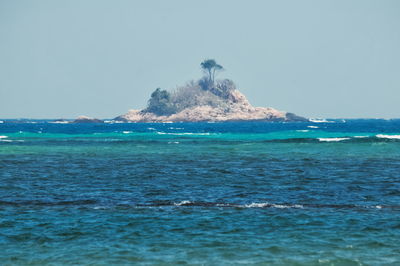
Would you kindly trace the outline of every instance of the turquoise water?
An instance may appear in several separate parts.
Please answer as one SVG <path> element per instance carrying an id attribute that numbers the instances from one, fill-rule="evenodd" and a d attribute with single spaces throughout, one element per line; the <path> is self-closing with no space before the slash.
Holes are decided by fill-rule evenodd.
<path id="1" fill-rule="evenodd" d="M 331 123 L 187 123 L 165 124 L 53 124 L 43 120 L 32 123 L 0 123 L 0 262 L 6 265 L 73 265 L 182 264 L 211 265 L 400 265 L 400 120 L 338 120 Z"/>

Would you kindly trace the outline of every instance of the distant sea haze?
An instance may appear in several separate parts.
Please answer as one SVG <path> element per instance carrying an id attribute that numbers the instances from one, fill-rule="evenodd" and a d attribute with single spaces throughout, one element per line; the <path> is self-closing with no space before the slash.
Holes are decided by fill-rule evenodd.
<path id="1" fill-rule="evenodd" d="M 84 264 L 106 264 L 115 265 L 138 264 L 195 264 L 218 265 L 252 264 L 293 265 L 400 265 L 400 192 L 400 120 L 317 120 L 310 122 L 243 122 L 207 123 L 57 123 L 51 120 L 35 120 L 13 121 L 1 119 L 0 128 L 0 261 L 7 265 Z"/>

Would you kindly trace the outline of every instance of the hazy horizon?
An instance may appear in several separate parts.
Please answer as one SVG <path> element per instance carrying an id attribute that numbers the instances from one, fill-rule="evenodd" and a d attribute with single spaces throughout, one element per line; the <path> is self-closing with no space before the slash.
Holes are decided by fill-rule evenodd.
<path id="1" fill-rule="evenodd" d="M 273 1 L 255 0 L 251 1 L 205 0 L 197 2 L 179 0 L 119 1 L 52 1 L 48 0 L 28 1 L 14 1 L 0 0 L 0 119 L 23 118 L 43 119 L 74 118 L 80 115 L 102 118 L 113 118 L 132 109 L 144 108 L 152 91 L 158 87 L 170 90 L 202 77 L 200 62 L 207 58 L 213 58 L 227 69 L 217 77 L 232 79 L 253 106 L 268 106 L 302 116 L 316 118 L 400 118 L 398 103 L 400 96 L 400 1 Z"/>

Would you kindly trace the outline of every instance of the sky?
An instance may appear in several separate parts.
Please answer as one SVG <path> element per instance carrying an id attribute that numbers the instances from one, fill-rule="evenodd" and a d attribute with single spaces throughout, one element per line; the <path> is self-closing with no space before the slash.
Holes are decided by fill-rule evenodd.
<path id="1" fill-rule="evenodd" d="M 83 115 L 101 118 L 113 118 L 130 110 L 145 108 L 150 94 L 158 87 L 171 90 L 202 77 L 200 64 L 204 59 L 213 58 L 226 69 L 217 78 L 231 78 L 254 106 L 267 106 L 313 118 L 400 118 L 400 1 L 394 0 L 313 0 L 275 0 L 241 0 L 141 0 L 43 0 L 29 1 L 0 0 L 0 118 L 72 118 Z"/>

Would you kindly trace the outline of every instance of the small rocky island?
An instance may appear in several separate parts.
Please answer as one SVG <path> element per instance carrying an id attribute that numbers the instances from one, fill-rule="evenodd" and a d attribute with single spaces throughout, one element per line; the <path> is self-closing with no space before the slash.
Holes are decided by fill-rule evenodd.
<path id="1" fill-rule="evenodd" d="M 202 62 L 201 66 L 205 74 L 203 78 L 197 81 L 193 81 L 171 92 L 157 88 L 151 95 L 147 108 L 140 110 L 129 110 L 127 113 L 117 117 L 113 120 L 124 122 L 213 122 L 236 121 L 308 121 L 308 119 L 295 115 L 295 114 L 277 110 L 269 107 L 253 107 L 246 98 L 236 87 L 233 81 L 227 79 L 223 80 L 215 80 L 216 74 L 224 68 L 213 59 L 209 59 Z"/>

